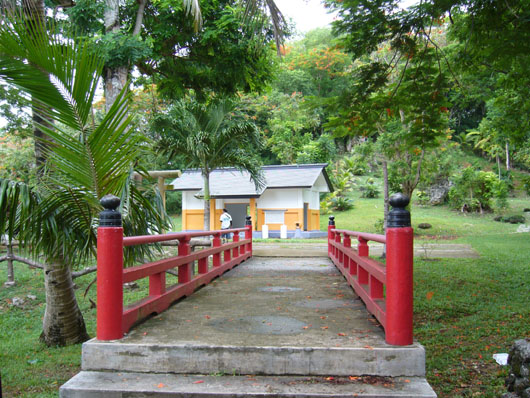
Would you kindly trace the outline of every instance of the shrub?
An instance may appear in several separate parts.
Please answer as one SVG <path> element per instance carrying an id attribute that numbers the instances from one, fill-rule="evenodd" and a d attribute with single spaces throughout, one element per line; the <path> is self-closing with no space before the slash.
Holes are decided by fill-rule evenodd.
<path id="1" fill-rule="evenodd" d="M 181 213 L 182 205 L 182 192 L 178 191 L 166 191 L 166 212 L 169 214 L 179 214 Z"/>
<path id="2" fill-rule="evenodd" d="M 521 179 L 523 185 L 523 189 L 524 189 L 527 195 L 530 195 L 530 175 L 526 176 L 523 176 Z"/>
<path id="3" fill-rule="evenodd" d="M 360 186 L 361 196 L 361 197 L 366 198 L 378 198 L 380 193 L 379 189 L 378 188 L 375 184 L 373 179 L 371 178 L 370 178 L 366 180 L 364 185 Z"/>
<path id="4" fill-rule="evenodd" d="M 454 177 L 453 181 L 454 185 L 449 192 L 449 203 L 454 208 L 461 209 L 462 211 L 479 212 L 505 208 L 507 204 L 508 187 L 504 181 L 499 180 L 495 174 L 491 172 L 479 171 L 472 167 L 467 167 L 460 176 Z"/>
<path id="5" fill-rule="evenodd" d="M 342 211 L 348 210 L 354 207 L 353 201 L 351 199 L 344 197 L 333 197 L 331 200 L 331 208 L 335 210 Z"/>
<path id="6" fill-rule="evenodd" d="M 368 163 L 365 161 L 363 156 L 359 155 L 354 155 L 343 159 L 343 163 L 342 167 L 346 170 L 353 175 L 358 176 L 365 175 L 368 170 Z"/>

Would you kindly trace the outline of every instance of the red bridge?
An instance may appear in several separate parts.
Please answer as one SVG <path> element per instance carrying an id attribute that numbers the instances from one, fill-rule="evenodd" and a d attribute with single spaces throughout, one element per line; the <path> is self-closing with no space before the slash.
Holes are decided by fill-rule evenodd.
<path id="1" fill-rule="evenodd" d="M 330 387 L 326 380 L 349 376 L 349 382 L 367 377 L 388 377 L 385 392 L 377 391 L 380 397 L 436 397 L 424 379 L 425 361 L 423 347 L 413 341 L 412 326 L 413 292 L 413 234 L 407 209 L 408 198 L 400 195 L 392 197 L 386 236 L 338 229 L 331 216 L 328 228 L 328 257 L 343 276 L 342 282 L 336 279 L 337 272 L 327 267 L 325 273 L 315 267 L 299 263 L 282 268 L 280 259 L 258 264 L 247 261 L 241 270 L 222 282 L 234 284 L 216 298 L 219 287 L 194 292 L 252 257 L 252 236 L 249 216 L 245 228 L 217 231 L 124 237 L 116 199 L 102 200 L 106 210 L 102 212 L 98 236 L 97 338 L 85 344 L 83 350 L 83 371 L 60 389 L 63 397 L 105 396 L 111 392 L 131 393 L 138 391 L 160 392 L 147 385 L 163 374 L 173 396 L 267 396 L 284 397 L 361 396 L 363 391 L 377 392 L 368 386 Z M 178 256 L 125 268 L 123 256 L 124 247 L 178 240 Z M 186 296 L 192 296 L 169 309 L 181 315 L 168 315 L 173 321 L 163 327 L 179 326 L 170 337 L 161 330 L 162 324 L 143 323 L 139 328 L 146 331 L 139 334 L 133 326 L 155 314 L 160 314 L 176 301 Z M 144 298 L 124 308 L 123 284 L 148 277 L 149 287 Z M 328 300 L 318 279 L 334 279 L 328 286 L 347 284 L 352 288 L 341 308 L 333 302 L 344 292 Z M 274 383 L 274 394 L 256 387 L 254 395 L 241 392 L 250 388 L 244 375 L 265 378 L 257 383 Z M 386 265 L 369 257 L 369 241 L 386 243 Z M 207 321 L 191 314 L 185 303 L 196 295 L 193 310 L 217 308 L 224 314 L 205 315 Z M 242 374 L 223 387 L 205 374 L 232 371 Z M 191 238 L 211 238 L 211 246 L 195 252 L 190 251 Z M 356 331 L 358 337 L 347 337 L 347 333 L 326 333 L 336 325 Z M 303 375 L 313 377 L 310 389 L 305 382 L 295 391 L 282 385 L 297 385 Z M 322 299 L 306 315 L 301 308 L 311 308 L 306 291 Z M 141 381 L 119 387 L 118 380 L 124 373 Z M 175 269 L 178 277 L 176 285 L 167 286 L 166 273 Z M 255 290 L 278 293 L 272 296 L 263 302 Z M 295 312 L 295 317 L 277 316 L 271 312 L 275 306 L 277 311 Z M 233 233 L 233 239 L 223 245 L 220 234 Z M 292 286 L 275 286 L 266 282 L 287 280 Z M 319 319 L 332 322 L 330 326 L 315 327 Z M 244 296 L 244 300 L 226 301 L 228 295 Z M 190 323 L 201 323 L 199 328 L 189 328 L 182 319 Z M 374 325 L 363 311 L 371 313 L 377 320 Z M 353 321 L 358 318 L 367 320 L 360 326 Z M 337 336 L 348 338 L 337 345 Z M 352 238 L 358 240 L 357 248 L 352 247 Z M 205 382 L 200 391 L 193 386 Z M 355 304 L 360 298 L 365 306 Z"/>

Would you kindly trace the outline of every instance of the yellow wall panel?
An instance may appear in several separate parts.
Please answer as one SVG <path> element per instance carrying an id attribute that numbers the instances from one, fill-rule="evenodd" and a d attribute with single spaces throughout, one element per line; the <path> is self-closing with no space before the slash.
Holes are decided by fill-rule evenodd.
<path id="1" fill-rule="evenodd" d="M 183 210 L 182 227 L 183 230 L 203 230 L 204 226 L 204 210 Z"/>

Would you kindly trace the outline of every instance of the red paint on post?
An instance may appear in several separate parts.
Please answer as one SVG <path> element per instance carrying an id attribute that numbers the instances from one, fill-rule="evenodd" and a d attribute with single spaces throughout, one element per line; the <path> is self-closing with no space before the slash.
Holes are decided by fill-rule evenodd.
<path id="1" fill-rule="evenodd" d="M 339 264 L 343 265 L 343 253 L 341 249 L 339 247 L 335 247 L 336 258 L 338 259 Z M 341 242 L 341 234 L 337 232 L 335 232 L 335 241 L 339 246 Z"/>
<path id="2" fill-rule="evenodd" d="M 386 271 L 387 275 L 386 292 L 386 343 L 394 345 L 409 345 L 413 343 L 413 230 L 410 226 L 400 228 L 387 228 L 386 236 L 387 238 L 387 252 Z"/>
<path id="3" fill-rule="evenodd" d="M 110 340 L 121 339 L 123 336 L 123 276 L 123 227 L 99 227 L 97 241 L 97 340 Z"/>
<path id="4" fill-rule="evenodd" d="M 232 254 L 233 258 L 237 258 L 239 255 L 239 246 L 237 246 L 233 248 L 233 250 Z M 233 241 L 234 243 L 238 243 L 239 241 L 239 232 L 235 232 L 233 237 Z"/>
<path id="5" fill-rule="evenodd" d="M 247 239 L 251 241 L 247 244 L 246 251 L 247 252 L 249 252 L 252 257 L 252 226 L 251 224 L 246 226 L 247 229 L 245 231 L 245 239 Z"/>
<path id="6" fill-rule="evenodd" d="M 343 266 L 348 273 L 348 268 L 349 270 L 351 260 L 349 256 L 346 253 L 348 252 L 344 252 Z M 345 248 L 350 249 L 351 247 L 351 238 L 349 235 L 345 234 L 343 243 Z"/>
<path id="7" fill-rule="evenodd" d="M 198 273 L 200 274 L 204 274 L 208 272 L 208 259 L 209 258 L 205 257 L 198 260 Z"/>
<path id="8" fill-rule="evenodd" d="M 180 284 L 189 282 L 191 279 L 191 263 L 183 265 L 178 268 L 178 283 Z M 186 237 L 179 239 L 178 252 L 178 256 L 185 256 L 189 255 L 191 251 L 189 243 L 190 237 L 186 236 Z"/>
<path id="9" fill-rule="evenodd" d="M 368 241 L 360 237 L 358 239 L 358 252 L 359 256 L 365 256 L 365 257 L 369 256 L 369 250 Z"/>
<path id="10" fill-rule="evenodd" d="M 166 291 L 166 275 L 165 271 L 160 273 L 152 275 L 149 276 L 149 296 L 159 296 L 165 293 Z"/>
<path id="11" fill-rule="evenodd" d="M 221 266 L 221 253 L 219 252 L 214 254 L 213 255 L 213 267 L 217 267 Z M 219 232 L 218 234 L 215 234 L 212 243 L 213 247 L 220 247 L 221 245 L 221 240 Z"/>
<path id="12" fill-rule="evenodd" d="M 334 225 L 329 225 L 328 228 L 328 255 L 331 257 L 335 257 L 335 249 L 333 245 L 331 243 L 335 241 L 335 233 L 332 231 L 336 228 L 335 227 Z"/>

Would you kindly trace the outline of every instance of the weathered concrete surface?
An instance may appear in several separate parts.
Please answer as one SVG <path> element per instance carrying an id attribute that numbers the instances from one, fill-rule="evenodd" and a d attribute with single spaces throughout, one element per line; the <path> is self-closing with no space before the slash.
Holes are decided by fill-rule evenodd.
<path id="1" fill-rule="evenodd" d="M 281 242 L 257 242 L 253 243 L 253 253 L 254 257 L 327 257 L 327 243 L 289 243 L 287 240 L 285 243 Z M 469 244 L 459 244 L 419 243 L 416 242 L 414 248 L 414 256 L 422 258 L 478 258 L 481 256 Z M 370 255 L 381 256 L 383 249 L 383 245 L 378 243 L 370 242 Z"/>
<path id="2" fill-rule="evenodd" d="M 321 398 L 325 397 L 346 398 L 358 397 L 363 398 L 436 398 L 435 394 L 425 379 L 417 378 L 349 377 L 327 379 L 323 377 L 314 377 L 226 376 L 157 374 L 125 373 L 82 372 L 61 387 L 60 394 L 61 398 L 116 398 L 175 397 L 198 398 L 209 397 L 238 398 L 242 397 L 253 398 L 263 397 L 290 398 Z"/>
<path id="3" fill-rule="evenodd" d="M 383 331 L 328 259 L 320 258 L 289 259 L 285 258 L 253 258 L 227 273 L 206 287 L 180 302 L 164 313 L 135 328 L 122 340 L 110 342 L 91 341 L 84 344 L 82 366 L 84 370 L 113 370 L 127 372 L 191 373 L 208 374 L 212 373 L 282 375 L 338 375 L 423 376 L 425 371 L 425 355 L 423 347 L 417 343 L 406 347 L 389 346 L 384 341 Z"/>

